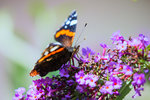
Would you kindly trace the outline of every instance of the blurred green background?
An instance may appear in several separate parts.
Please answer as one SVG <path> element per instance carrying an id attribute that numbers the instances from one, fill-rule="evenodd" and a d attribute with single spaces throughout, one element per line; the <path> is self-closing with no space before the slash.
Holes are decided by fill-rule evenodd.
<path id="1" fill-rule="evenodd" d="M 14 89 L 17 89 L 19 87 L 24 87 L 27 89 L 31 83 L 33 79 L 40 78 L 37 76 L 34 78 L 30 77 L 29 73 L 32 68 L 41 55 L 40 55 L 45 48 L 50 42 L 54 42 L 53 36 L 58 28 L 59 28 L 71 12 L 73 9 L 77 10 L 78 14 L 78 22 L 76 35 L 75 40 L 81 33 L 85 23 L 89 23 L 88 24 L 79 40 L 82 48 L 88 46 L 97 52 L 101 52 L 99 44 L 102 43 L 107 43 L 111 48 L 111 42 L 110 38 L 113 32 L 120 30 L 123 36 L 127 37 L 132 36 L 136 36 L 140 33 L 142 33 L 150 38 L 150 0 L 0 0 L 0 100 L 10 100 L 14 94 Z M 148 100 L 150 97 L 149 93 L 150 89 L 150 85 L 145 85 L 145 90 L 142 94 L 142 97 L 137 97 L 136 100 Z M 130 100 L 134 92 L 131 92 L 124 100 Z M 48 75 L 52 75 L 56 73 L 51 73 Z M 83 39 L 86 38 L 86 40 Z"/>

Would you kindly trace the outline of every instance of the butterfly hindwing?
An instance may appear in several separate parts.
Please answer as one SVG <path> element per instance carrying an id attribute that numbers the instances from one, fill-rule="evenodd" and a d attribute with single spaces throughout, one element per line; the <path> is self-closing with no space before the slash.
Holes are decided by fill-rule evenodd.
<path id="1" fill-rule="evenodd" d="M 34 76 L 39 75 L 42 77 L 46 75 L 49 72 L 55 71 L 59 69 L 62 65 L 63 64 L 65 64 L 70 58 L 72 54 L 72 52 L 68 52 L 68 49 L 61 45 L 56 45 L 52 43 L 51 43 L 48 48 L 47 47 L 43 53 L 42 52 L 42 57 L 38 60 L 33 70 L 31 71 L 30 76 Z M 50 53 L 46 54 L 44 53 L 48 52 Z"/>
<path id="2" fill-rule="evenodd" d="M 77 15 L 76 11 L 73 11 L 66 21 L 65 22 L 63 26 L 57 31 L 54 37 L 55 37 L 55 40 L 61 43 L 66 47 L 71 47 L 72 45 L 72 43 L 74 39 L 76 29 L 77 19 Z"/>

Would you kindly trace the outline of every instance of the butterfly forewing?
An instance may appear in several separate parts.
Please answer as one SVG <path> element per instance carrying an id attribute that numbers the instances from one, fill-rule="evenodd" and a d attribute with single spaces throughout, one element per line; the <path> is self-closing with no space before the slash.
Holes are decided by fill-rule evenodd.
<path id="1" fill-rule="evenodd" d="M 54 37 L 55 37 L 55 40 L 61 43 L 66 47 L 71 47 L 74 39 L 76 29 L 77 19 L 77 15 L 76 11 L 73 11 L 66 21 L 65 22 L 63 26 L 57 31 Z"/>
<path id="2" fill-rule="evenodd" d="M 49 47 L 46 48 L 42 54 L 42 57 L 36 62 L 39 63 L 40 63 L 44 61 L 48 61 L 46 60 L 49 59 L 51 59 L 53 56 L 54 55 L 62 51 L 64 48 L 62 45 L 58 45 L 57 43 L 57 45 L 53 43 L 52 42 L 49 46 Z M 47 60 L 49 61 L 51 60 Z"/>

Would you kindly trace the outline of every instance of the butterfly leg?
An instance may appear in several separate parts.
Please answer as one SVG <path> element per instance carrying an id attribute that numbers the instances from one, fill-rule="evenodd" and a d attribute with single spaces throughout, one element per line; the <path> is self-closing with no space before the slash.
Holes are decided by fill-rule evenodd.
<path id="1" fill-rule="evenodd" d="M 75 54 L 77 54 L 79 50 L 80 46 L 79 44 L 77 47 L 76 46 L 72 54 L 71 58 L 73 58 Z"/>
<path id="2" fill-rule="evenodd" d="M 71 57 L 73 66 L 75 65 L 73 57 L 72 59 Z"/>
<path id="3" fill-rule="evenodd" d="M 71 57 L 70 62 L 70 64 L 72 60 L 72 65 L 74 66 L 75 65 L 74 61 L 74 57 L 76 60 L 76 54 L 78 53 L 79 49 L 80 46 L 76 47 L 78 48 L 75 48 L 73 52 Z"/>

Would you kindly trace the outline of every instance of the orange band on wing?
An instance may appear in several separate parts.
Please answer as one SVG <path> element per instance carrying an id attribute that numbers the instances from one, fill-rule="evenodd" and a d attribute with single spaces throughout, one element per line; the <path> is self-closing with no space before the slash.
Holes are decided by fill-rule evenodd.
<path id="1" fill-rule="evenodd" d="M 64 48 L 61 48 L 48 54 L 41 58 L 38 62 L 39 64 L 41 62 L 48 57 L 55 54 L 64 50 Z"/>
<path id="2" fill-rule="evenodd" d="M 68 30 L 64 30 L 64 29 L 56 33 L 55 37 L 57 38 L 61 35 L 65 35 L 70 37 L 74 37 L 75 33 L 76 32 L 72 32 Z"/>

